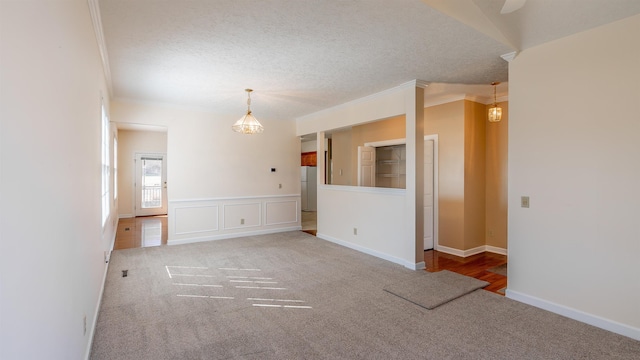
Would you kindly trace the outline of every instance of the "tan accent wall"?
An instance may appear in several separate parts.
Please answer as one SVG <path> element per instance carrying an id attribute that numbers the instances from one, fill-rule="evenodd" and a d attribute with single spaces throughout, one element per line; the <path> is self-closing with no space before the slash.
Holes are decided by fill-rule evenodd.
<path id="1" fill-rule="evenodd" d="M 357 173 L 358 161 L 357 152 L 358 146 L 362 146 L 368 142 L 382 141 L 396 139 L 405 138 L 406 134 L 406 129 L 405 116 L 404 115 L 382 120 L 352 127 L 351 132 L 351 184 L 357 185 Z"/>
<path id="2" fill-rule="evenodd" d="M 466 250 L 485 245 L 507 249 L 507 166 L 508 102 L 501 103 L 503 110 L 503 122 L 490 125 L 487 121 L 488 106 L 468 100 L 461 100 L 431 107 L 425 109 L 425 134 L 439 134 L 439 245 L 461 250 Z"/>
<path id="3" fill-rule="evenodd" d="M 508 102 L 502 102 L 498 104 L 502 109 L 502 121 L 495 123 L 486 123 L 486 186 L 485 190 L 486 200 L 486 245 L 507 249 L 508 185 L 508 155 L 508 133 L 509 119 Z M 486 105 L 487 112 L 491 105 Z"/>
<path id="4" fill-rule="evenodd" d="M 463 251 L 485 245 L 485 148 L 485 126 L 487 122 L 486 106 L 476 102 L 465 100 L 464 105 L 464 216 L 464 240 Z"/>
<path id="5" fill-rule="evenodd" d="M 351 149 L 351 130 L 343 130 L 345 131 L 333 132 L 332 135 L 332 160 L 333 164 L 332 185 L 355 185 L 355 182 L 351 184 L 351 175 L 352 171 L 351 158 L 352 154 Z"/>
<path id="6" fill-rule="evenodd" d="M 465 104 L 463 100 L 425 108 L 425 135 L 438 134 L 439 146 L 439 225 L 439 245 L 459 249 L 464 249 L 464 164 L 465 160 L 464 121 Z"/>

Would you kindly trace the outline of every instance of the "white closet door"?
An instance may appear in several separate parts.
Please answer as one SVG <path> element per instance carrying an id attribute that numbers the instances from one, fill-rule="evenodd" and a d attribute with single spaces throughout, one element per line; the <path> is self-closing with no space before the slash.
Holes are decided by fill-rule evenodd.
<path id="1" fill-rule="evenodd" d="M 375 147 L 359 146 L 358 149 L 358 170 L 357 177 L 358 185 L 360 186 L 375 187 L 375 158 L 376 154 Z"/>

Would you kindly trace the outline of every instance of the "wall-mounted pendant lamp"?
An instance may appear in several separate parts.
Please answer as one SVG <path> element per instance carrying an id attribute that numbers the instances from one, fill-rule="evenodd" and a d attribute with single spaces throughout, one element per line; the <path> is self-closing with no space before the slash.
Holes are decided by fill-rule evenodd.
<path id="1" fill-rule="evenodd" d="M 501 121 L 502 115 L 502 108 L 497 105 L 496 94 L 496 86 L 500 83 L 498 82 L 492 82 L 491 85 L 493 86 L 494 94 L 494 101 L 492 107 L 489 108 L 488 113 L 488 121 L 491 122 L 497 122 Z"/>
<path id="2" fill-rule="evenodd" d="M 257 119 L 253 116 L 250 108 L 251 102 L 250 94 L 254 90 L 250 89 L 244 89 L 248 93 L 248 97 L 247 104 L 248 106 L 246 115 L 239 119 L 232 127 L 233 131 L 244 134 L 255 134 L 263 132 L 264 128 Z"/>

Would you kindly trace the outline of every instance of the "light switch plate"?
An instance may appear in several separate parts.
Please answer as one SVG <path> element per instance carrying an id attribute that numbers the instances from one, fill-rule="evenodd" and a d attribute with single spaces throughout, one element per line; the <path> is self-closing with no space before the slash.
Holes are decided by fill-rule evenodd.
<path id="1" fill-rule="evenodd" d="M 530 206 L 530 200 L 529 196 L 521 196 L 521 207 L 524 208 L 529 208 Z"/>

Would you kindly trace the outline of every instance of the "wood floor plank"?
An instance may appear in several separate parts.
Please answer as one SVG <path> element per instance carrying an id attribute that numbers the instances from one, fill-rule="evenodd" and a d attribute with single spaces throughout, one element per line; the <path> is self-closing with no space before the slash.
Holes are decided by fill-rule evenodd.
<path id="1" fill-rule="evenodd" d="M 447 270 L 486 281 L 491 284 L 483 289 L 500 295 L 504 295 L 504 289 L 507 285 L 507 277 L 487 270 L 507 263 L 507 256 L 493 253 L 486 252 L 464 258 L 434 250 L 426 250 L 425 255 L 426 271 L 431 272 L 437 272 L 443 270 Z"/>

